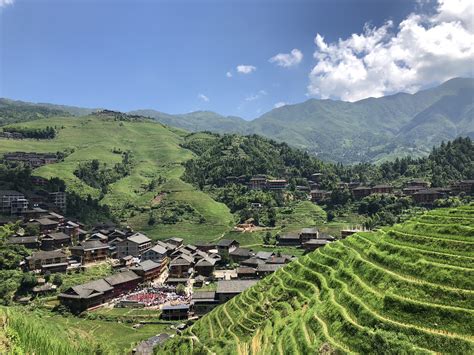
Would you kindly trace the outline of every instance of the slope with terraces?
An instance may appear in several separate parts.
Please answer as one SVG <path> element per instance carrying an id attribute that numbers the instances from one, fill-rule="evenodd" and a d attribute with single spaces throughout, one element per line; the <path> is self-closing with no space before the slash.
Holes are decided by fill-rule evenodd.
<path id="1" fill-rule="evenodd" d="M 174 339 L 158 351 L 173 353 L 207 353 L 272 354 L 303 353 L 474 353 L 474 205 L 435 210 L 411 221 L 375 232 L 360 233 L 324 247 L 293 262 L 200 319 L 181 336 Z"/>

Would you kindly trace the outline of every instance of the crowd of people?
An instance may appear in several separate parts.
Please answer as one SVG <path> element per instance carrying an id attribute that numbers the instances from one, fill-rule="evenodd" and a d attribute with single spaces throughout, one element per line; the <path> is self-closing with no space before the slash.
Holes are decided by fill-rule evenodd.
<path id="1" fill-rule="evenodd" d="M 126 303 L 134 302 L 145 305 L 143 307 L 155 307 L 167 304 L 175 305 L 189 303 L 190 301 L 190 297 L 185 295 L 180 295 L 176 293 L 176 288 L 169 286 L 161 286 L 159 287 L 147 287 L 137 290 L 131 292 L 121 297 L 118 301 L 120 304 L 121 302 Z"/>

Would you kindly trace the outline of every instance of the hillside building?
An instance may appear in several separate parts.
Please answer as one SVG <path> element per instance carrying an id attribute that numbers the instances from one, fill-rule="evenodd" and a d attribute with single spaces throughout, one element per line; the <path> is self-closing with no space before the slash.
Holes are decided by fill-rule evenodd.
<path id="1" fill-rule="evenodd" d="M 122 258 L 129 255 L 136 257 L 140 257 L 142 253 L 143 253 L 151 247 L 151 241 L 148 237 L 140 233 L 136 233 L 128 237 L 122 241 L 118 242 L 116 245 L 117 254 L 117 258 Z"/>

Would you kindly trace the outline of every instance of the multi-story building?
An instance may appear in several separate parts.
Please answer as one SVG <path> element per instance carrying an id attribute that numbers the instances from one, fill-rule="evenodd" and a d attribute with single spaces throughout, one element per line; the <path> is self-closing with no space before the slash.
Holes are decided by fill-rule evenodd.
<path id="1" fill-rule="evenodd" d="M 51 192 L 53 193 L 49 193 L 49 200 L 53 205 L 59 209 L 64 212 L 66 211 L 67 201 L 66 192 Z"/>
<path id="2" fill-rule="evenodd" d="M 0 190 L 0 213 L 5 214 L 10 214 L 11 212 L 11 206 L 12 202 L 21 199 L 25 199 L 25 196 L 21 193 L 17 191 L 11 190 Z"/>
<path id="3" fill-rule="evenodd" d="M 129 255 L 136 257 L 140 256 L 147 250 L 151 247 L 151 241 L 148 237 L 140 233 L 136 233 L 128 237 L 122 241 L 116 244 L 117 258 L 122 258 Z"/>

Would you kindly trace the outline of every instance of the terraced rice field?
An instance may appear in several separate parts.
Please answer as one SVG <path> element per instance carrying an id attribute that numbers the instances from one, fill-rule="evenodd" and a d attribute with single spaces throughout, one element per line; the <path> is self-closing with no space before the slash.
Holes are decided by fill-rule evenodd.
<path id="1" fill-rule="evenodd" d="M 194 324 L 186 333 L 170 342 L 160 352 L 176 353 L 207 352 L 215 353 L 264 354 L 314 353 L 335 351 L 343 353 L 474 353 L 474 205 L 456 208 L 436 210 L 401 225 L 370 233 L 362 233 L 334 243 L 298 259 L 213 311 Z"/>

